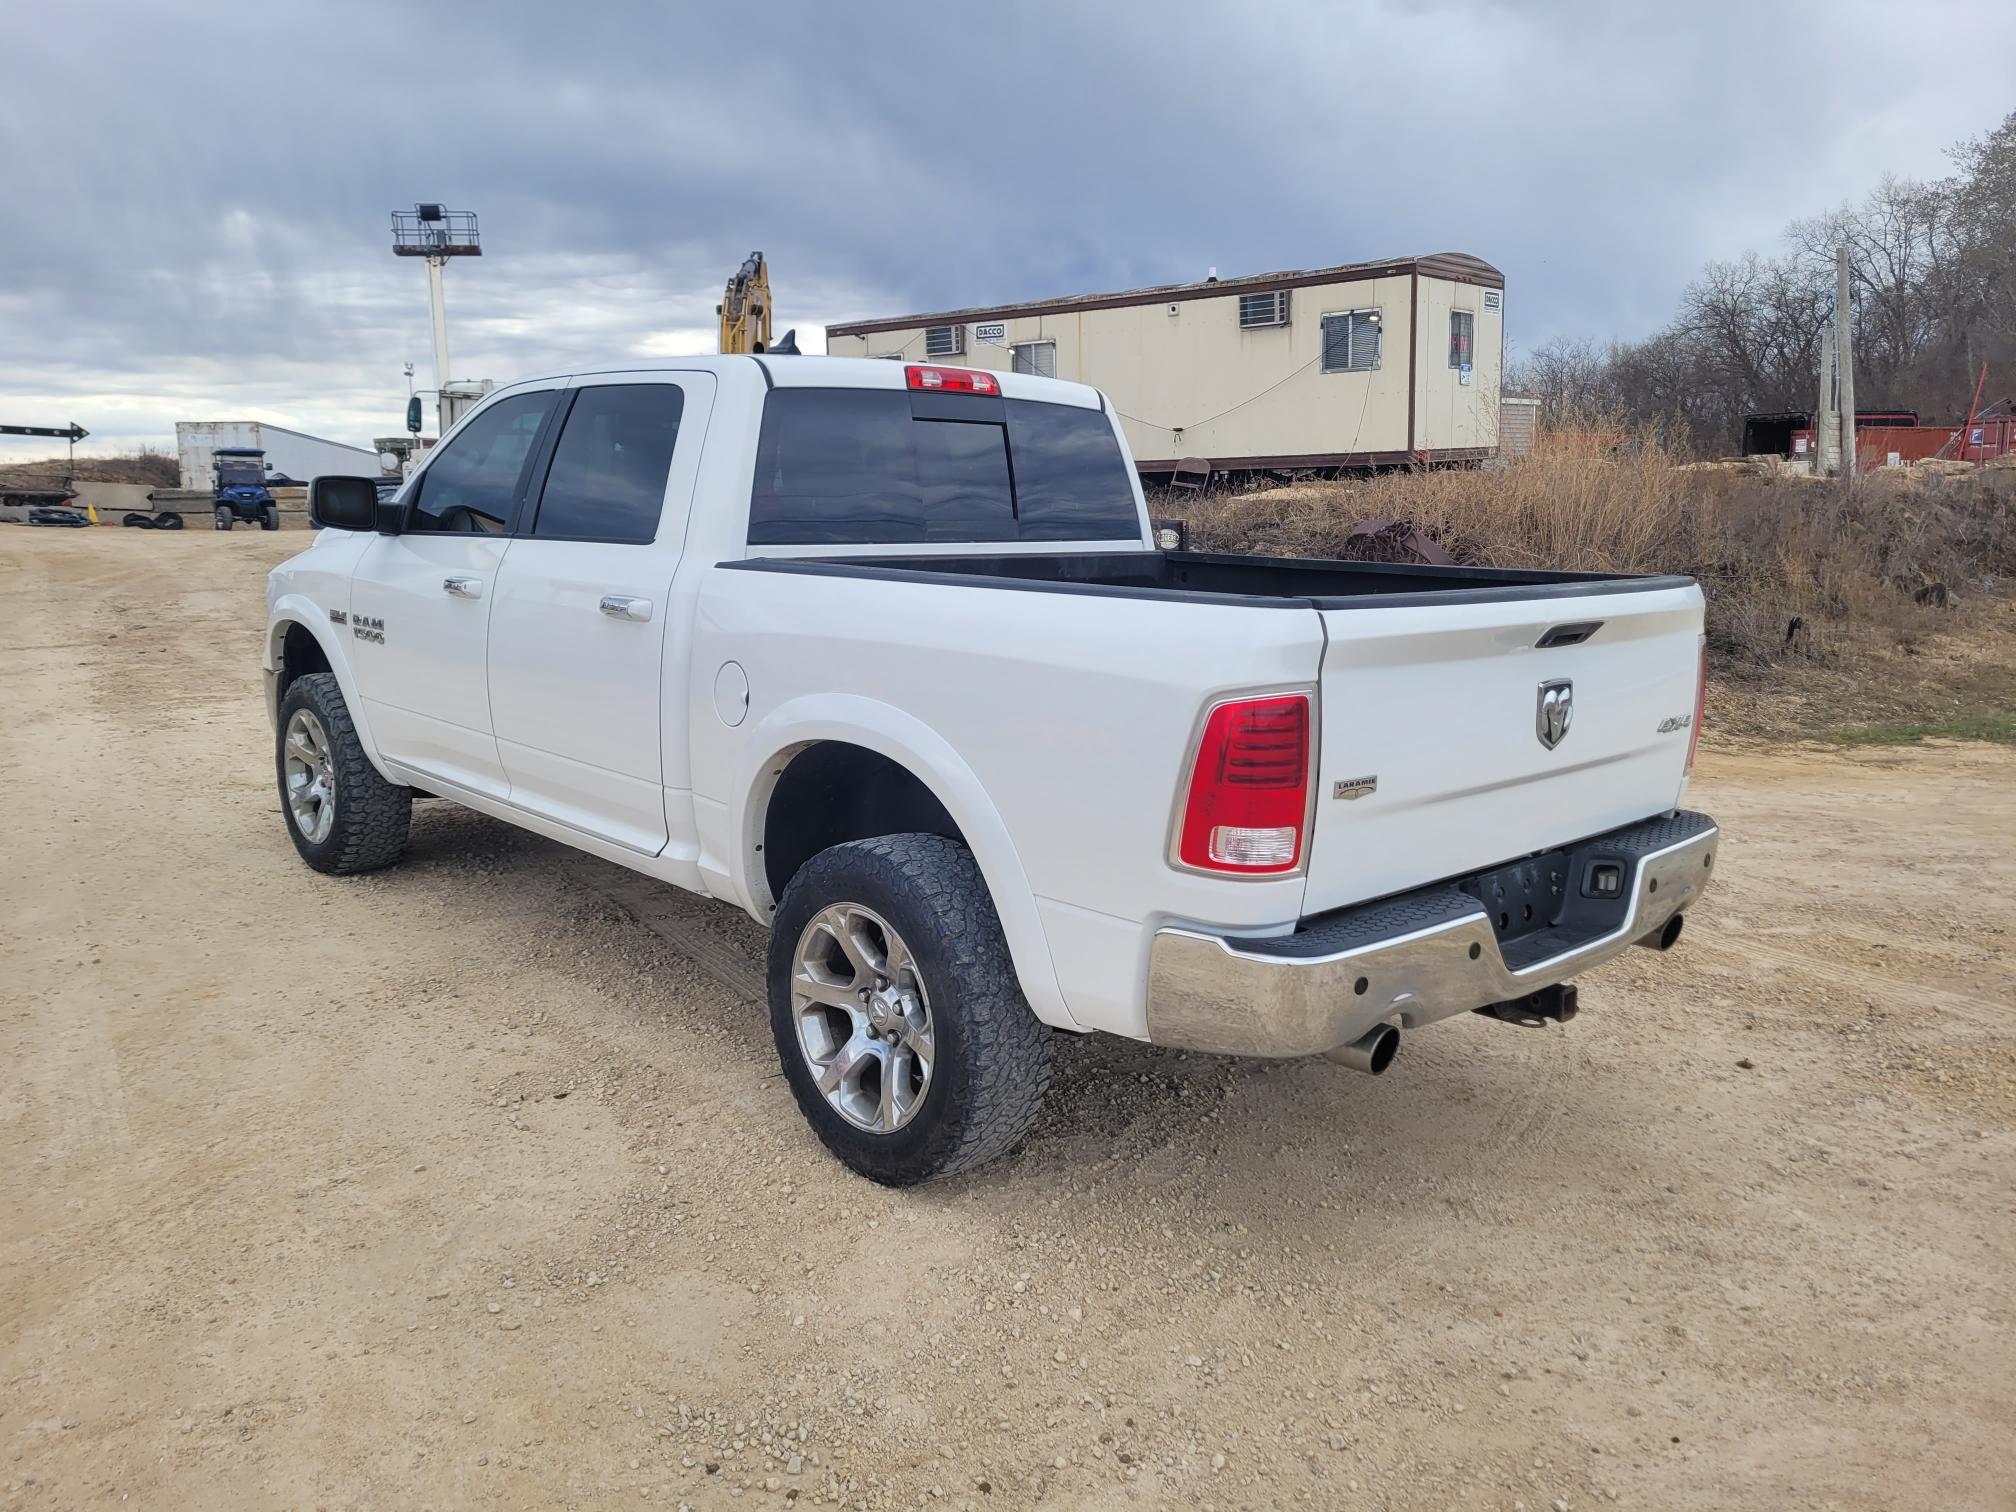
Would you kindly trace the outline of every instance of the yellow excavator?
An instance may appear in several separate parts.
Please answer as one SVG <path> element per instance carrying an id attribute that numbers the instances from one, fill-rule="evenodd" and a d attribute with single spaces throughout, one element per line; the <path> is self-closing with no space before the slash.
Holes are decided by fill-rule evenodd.
<path id="1" fill-rule="evenodd" d="M 771 301 L 767 265 L 763 252 L 753 251 L 726 284 L 723 301 L 716 308 L 720 319 L 719 348 L 723 354 L 756 354 L 772 352 L 778 355 L 798 355 L 794 329 L 773 345 L 771 338 Z"/>

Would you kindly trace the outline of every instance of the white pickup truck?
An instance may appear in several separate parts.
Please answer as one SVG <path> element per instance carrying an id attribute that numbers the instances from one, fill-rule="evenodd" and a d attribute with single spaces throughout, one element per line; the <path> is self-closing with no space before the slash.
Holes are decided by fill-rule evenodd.
<path id="1" fill-rule="evenodd" d="M 723 900 L 768 923 L 771 1026 L 789 1085 L 823 1142 L 858 1172 L 892 1185 L 939 1177 L 1009 1151 L 1039 1115 L 1055 1031 L 1100 1031 L 1216 1053 L 1330 1058 L 1380 1073 L 1406 1030 L 1473 1009 L 1532 1026 L 1573 1013 L 1571 977 L 1634 943 L 1669 947 L 1708 882 L 1720 835 L 1710 819 L 1681 808 L 1701 713 L 1703 595 L 1690 579 L 1221 556 L 1159 549 L 1123 436 L 1097 390 L 1033 376 L 874 360 L 739 355 L 541 378 L 499 389 L 447 434 L 395 499 L 380 505 L 371 479 L 318 478 L 313 545 L 271 573 L 264 661 L 282 808 L 301 857 L 335 875 L 386 867 L 400 856 L 415 796 L 449 799 L 672 884 Z"/>

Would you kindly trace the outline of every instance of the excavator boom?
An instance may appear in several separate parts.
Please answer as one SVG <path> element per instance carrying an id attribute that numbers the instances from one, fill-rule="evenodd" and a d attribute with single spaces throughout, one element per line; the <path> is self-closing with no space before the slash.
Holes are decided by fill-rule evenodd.
<path id="1" fill-rule="evenodd" d="M 761 251 L 754 251 L 726 284 L 723 301 L 716 307 L 720 322 L 719 343 L 722 354 L 763 353 L 771 348 L 771 303 L 766 260 Z"/>

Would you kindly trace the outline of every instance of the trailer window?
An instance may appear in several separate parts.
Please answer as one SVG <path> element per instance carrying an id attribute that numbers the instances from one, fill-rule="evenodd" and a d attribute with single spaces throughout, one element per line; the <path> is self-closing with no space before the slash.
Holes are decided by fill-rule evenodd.
<path id="1" fill-rule="evenodd" d="M 749 540 L 756 545 L 882 544 L 1129 539 L 1139 534 L 1131 475 L 1105 414 L 1068 405 L 967 396 L 867 390 L 785 388 L 767 396 L 752 493 Z"/>
<path id="2" fill-rule="evenodd" d="M 1011 349 L 1013 371 L 1050 378 L 1056 377 L 1056 342 L 1051 340 L 1015 344 Z"/>
<path id="3" fill-rule="evenodd" d="M 1467 311 L 1457 310 L 1450 313 L 1449 367 L 1456 370 L 1473 365 L 1474 313 Z"/>
<path id="4" fill-rule="evenodd" d="M 1323 314 L 1322 319 L 1322 371 L 1327 373 L 1377 370 L 1379 366 L 1381 318 L 1378 310 L 1358 310 Z"/>

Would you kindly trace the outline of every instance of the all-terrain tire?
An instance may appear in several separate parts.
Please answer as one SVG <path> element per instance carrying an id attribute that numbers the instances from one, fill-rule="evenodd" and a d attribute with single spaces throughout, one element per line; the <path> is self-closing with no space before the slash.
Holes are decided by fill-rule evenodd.
<path id="1" fill-rule="evenodd" d="M 228 531 L 232 529 L 234 521 L 233 511 L 227 506 L 215 508 L 214 513 L 214 529 L 221 531 Z"/>
<path id="2" fill-rule="evenodd" d="M 406 846 L 411 812 L 411 789 L 388 782 L 373 766 L 363 748 L 334 674 L 323 672 L 303 675 L 291 683 L 280 705 L 275 745 L 276 774 L 284 823 L 299 855 L 315 870 L 334 875 L 352 875 L 382 869 L 398 860 Z M 295 710 L 311 709 L 328 738 L 336 799 L 334 821 L 327 836 L 317 843 L 303 835 L 288 803 L 284 756 L 288 723 Z"/>
<path id="3" fill-rule="evenodd" d="M 264 531 L 277 531 L 280 527 L 278 510 L 276 505 L 269 504 L 261 507 L 259 518 L 259 528 Z"/>
<path id="4" fill-rule="evenodd" d="M 1053 1034 L 1035 1017 L 1020 990 L 997 914 L 977 864 L 965 846 L 941 835 L 905 833 L 837 845 L 808 860 L 787 886 L 774 919 L 768 955 L 768 979 L 773 1035 L 787 1081 L 802 1111 L 826 1147 L 853 1170 L 887 1186 L 907 1186 L 965 1171 L 1010 1152 L 1034 1126 L 1048 1088 Z M 890 1133 L 873 1133 L 853 1125 L 826 1101 L 799 1041 L 791 987 L 799 938 L 816 914 L 835 903 L 857 903 L 886 919 L 907 944 L 929 1003 L 936 1046 L 933 1069 L 923 1102 L 909 1122 Z"/>

